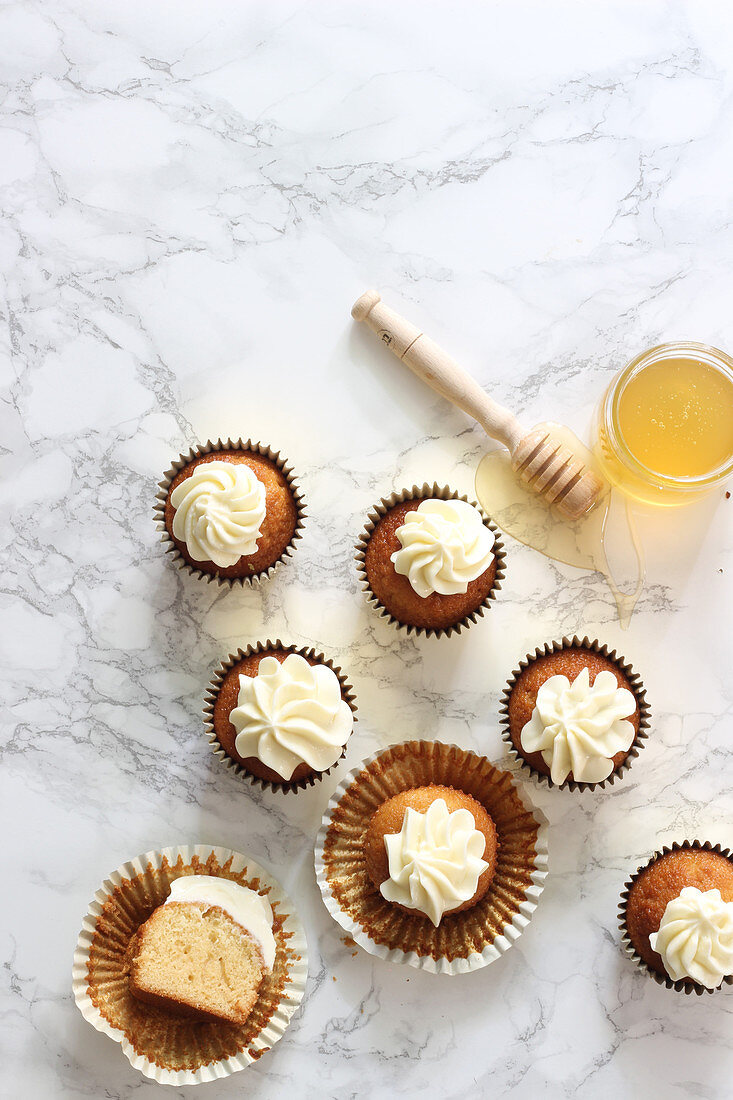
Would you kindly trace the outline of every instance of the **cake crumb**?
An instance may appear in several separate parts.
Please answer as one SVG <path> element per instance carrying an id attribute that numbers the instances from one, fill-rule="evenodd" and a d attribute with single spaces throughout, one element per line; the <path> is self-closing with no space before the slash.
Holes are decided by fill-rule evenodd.
<path id="1" fill-rule="evenodd" d="M 335 983 L 337 980 L 337 979 L 335 975 L 334 974 L 332 979 Z"/>
<path id="2" fill-rule="evenodd" d="M 255 1061 L 261 1057 L 261 1056 L 269 1051 L 270 1047 L 265 1047 L 260 1049 L 248 1048 L 248 1052 L 253 1061 Z"/>

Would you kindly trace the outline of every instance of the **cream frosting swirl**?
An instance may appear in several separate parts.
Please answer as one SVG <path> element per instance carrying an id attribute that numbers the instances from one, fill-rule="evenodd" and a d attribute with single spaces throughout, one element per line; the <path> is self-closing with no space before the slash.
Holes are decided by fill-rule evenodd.
<path id="1" fill-rule="evenodd" d="M 400 832 L 396 834 L 386 834 L 384 838 L 388 859 L 389 877 L 379 887 L 385 900 L 425 913 L 437 928 L 446 911 L 454 909 L 475 895 L 479 878 L 490 865 L 481 858 L 485 850 L 485 837 L 475 826 L 473 815 L 465 807 L 449 813 L 445 799 L 437 798 L 424 814 L 410 807 L 406 811 Z"/>
<path id="2" fill-rule="evenodd" d="M 526 753 L 540 752 L 551 773 L 552 781 L 560 785 L 571 773 L 576 782 L 601 782 L 613 772 L 613 755 L 630 748 L 635 738 L 634 724 L 625 720 L 636 711 L 636 702 L 632 692 L 619 686 L 613 673 L 607 669 L 599 672 L 591 686 L 588 668 L 583 668 L 572 684 L 565 675 L 553 675 L 540 686 L 532 716 L 520 732 L 520 745 Z"/>
<path id="3" fill-rule="evenodd" d="M 733 902 L 723 902 L 719 889 L 702 891 L 695 887 L 684 887 L 677 898 L 668 901 L 658 931 L 649 935 L 651 948 L 660 954 L 667 973 L 675 981 L 685 978 L 690 978 L 710 989 L 716 989 L 725 976 L 733 974 Z"/>
<path id="4" fill-rule="evenodd" d="M 216 460 L 199 464 L 171 493 L 170 501 L 175 511 L 173 519 L 173 535 L 180 541 L 185 542 L 188 552 L 195 561 L 211 561 L 222 569 L 236 564 L 242 556 L 248 556 L 257 552 L 257 543 L 266 512 L 266 489 L 247 464 Z"/>
<path id="5" fill-rule="evenodd" d="M 418 508 L 407 513 L 402 524 L 395 532 L 402 548 L 391 555 L 397 574 L 406 576 L 417 595 L 423 598 L 435 593 L 442 595 L 462 594 L 466 592 L 469 582 L 479 577 L 490 565 L 493 559 L 494 534 L 485 526 L 477 509 L 464 501 L 429 499 L 421 502 Z"/>
<path id="6" fill-rule="evenodd" d="M 275 962 L 276 944 L 272 930 L 273 916 L 269 901 L 258 893 L 233 881 L 215 876 L 194 875 L 181 877 L 172 881 L 170 893 L 165 902 L 201 904 L 220 907 L 260 945 L 265 966 L 271 971 Z"/>
<path id="7" fill-rule="evenodd" d="M 241 757 L 255 757 L 288 781 L 298 765 L 304 763 L 316 771 L 324 771 L 338 760 L 353 727 L 353 713 L 342 697 L 339 679 L 332 669 L 323 664 L 311 665 L 301 655 L 292 653 L 281 663 L 272 655 L 261 659 L 256 677 L 240 675 L 238 701 L 229 718 L 237 733 L 234 747 Z"/>

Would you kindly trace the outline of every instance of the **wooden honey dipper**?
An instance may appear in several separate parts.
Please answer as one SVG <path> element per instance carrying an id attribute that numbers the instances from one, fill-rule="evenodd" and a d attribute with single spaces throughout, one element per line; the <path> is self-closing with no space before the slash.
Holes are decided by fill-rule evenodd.
<path id="1" fill-rule="evenodd" d="M 510 453 L 512 467 L 525 485 L 557 508 L 566 519 L 574 520 L 588 512 L 598 500 L 603 485 L 587 465 L 564 444 L 553 438 L 553 424 L 539 424 L 527 434 L 511 412 L 495 402 L 475 380 L 422 331 L 383 303 L 378 293 L 370 289 L 357 300 L 351 310 L 352 317 L 367 324 L 387 347 L 420 378 L 439 394 L 474 418 L 490 436 L 504 444 Z"/>

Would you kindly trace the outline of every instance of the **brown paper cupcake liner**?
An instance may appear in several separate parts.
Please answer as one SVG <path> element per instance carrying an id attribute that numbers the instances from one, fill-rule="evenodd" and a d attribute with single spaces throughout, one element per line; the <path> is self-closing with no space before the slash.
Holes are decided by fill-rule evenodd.
<path id="1" fill-rule="evenodd" d="M 289 653 L 297 653 L 308 659 L 314 659 L 334 671 L 340 683 L 343 697 L 349 706 L 356 722 L 357 706 L 353 689 L 340 668 L 332 660 L 313 648 L 301 648 L 291 644 L 287 645 L 278 640 L 253 643 L 243 650 L 239 648 L 236 654 L 230 654 L 216 670 L 207 688 L 203 707 L 204 722 L 209 744 L 215 756 L 235 775 L 240 775 L 254 786 L 284 793 L 293 793 L 313 786 L 332 770 L 346 754 L 347 741 L 338 760 L 329 768 L 294 782 L 275 783 L 253 775 L 225 751 L 218 739 L 214 726 L 214 708 L 222 682 L 229 671 L 237 662 L 255 654 L 274 649 L 282 650 Z"/>
<path id="2" fill-rule="evenodd" d="M 582 640 L 575 635 L 573 639 L 564 636 L 561 641 L 554 641 L 536 649 L 534 654 L 528 654 L 513 671 L 503 692 L 500 707 L 500 723 L 502 730 L 502 738 L 513 760 L 537 782 L 551 788 L 574 790 L 591 790 L 611 786 L 626 773 L 644 745 L 647 738 L 650 721 L 650 709 L 646 699 L 646 693 L 640 677 L 625 659 L 607 646 L 585 636 Z M 626 758 L 605 780 L 594 783 L 566 779 L 562 784 L 555 784 L 550 777 L 539 771 L 527 762 L 512 742 L 509 720 L 509 700 L 519 675 L 537 658 L 561 651 L 568 648 L 583 648 L 607 658 L 616 664 L 628 680 L 639 707 L 639 729 Z"/>
<path id="3" fill-rule="evenodd" d="M 217 439 L 191 448 L 187 454 L 181 453 L 159 483 L 154 510 L 156 526 L 160 533 L 165 552 L 177 568 L 209 583 L 216 582 L 221 586 L 255 587 L 271 577 L 282 562 L 292 555 L 296 542 L 301 538 L 306 514 L 304 500 L 290 465 L 282 456 L 268 445 L 248 439 L 245 443 L 240 437 L 237 441 Z M 292 538 L 278 559 L 265 569 L 253 575 L 241 577 L 224 577 L 201 570 L 186 560 L 168 532 L 165 522 L 165 507 L 171 483 L 183 468 L 202 456 L 215 452 L 239 450 L 261 455 L 273 462 L 285 477 L 296 507 L 297 518 Z"/>
<path id="4" fill-rule="evenodd" d="M 281 1038 L 303 997 L 308 972 L 306 936 L 291 900 L 269 872 L 249 858 L 225 848 L 198 845 L 166 848 L 139 856 L 115 870 L 96 892 L 84 919 L 74 955 L 73 986 L 75 1001 L 85 1019 L 95 1028 L 121 1044 L 124 1055 L 137 1070 L 163 1084 L 176 1085 L 197 1084 L 227 1077 L 257 1060 Z M 276 958 L 272 973 L 265 976 L 255 1007 L 245 1025 L 199 1022 L 135 1000 L 128 989 L 129 945 L 138 928 L 167 897 L 172 880 L 186 874 L 204 874 L 225 877 L 268 897 L 273 909 Z"/>
<path id="5" fill-rule="evenodd" d="M 441 487 L 435 482 L 431 485 L 424 483 L 421 488 L 414 484 L 411 489 L 393 492 L 388 498 L 383 498 L 368 514 L 366 525 L 356 545 L 355 559 L 360 582 L 370 605 L 399 630 L 404 630 L 408 636 L 413 633 L 427 637 L 458 634 L 482 617 L 500 589 L 505 576 L 506 554 L 499 529 L 486 515 L 478 503 L 446 486 Z M 444 500 L 456 499 L 471 504 L 481 515 L 485 526 L 490 529 L 494 536 L 493 552 L 496 560 L 496 569 L 494 582 L 490 591 L 480 605 L 456 623 L 447 627 L 427 628 L 404 623 L 393 616 L 371 590 L 366 571 L 366 550 L 373 531 L 381 519 L 396 505 L 419 498 L 428 498 Z"/>
<path id="6" fill-rule="evenodd" d="M 547 875 L 547 821 L 509 774 L 494 767 L 487 759 L 453 745 L 426 741 L 414 741 L 396 745 L 371 755 L 339 784 L 325 811 L 315 844 L 315 869 L 324 904 L 336 922 L 365 950 L 383 959 L 432 972 L 455 975 L 485 967 L 505 953 L 519 937 L 534 913 Z M 477 798 L 493 819 L 500 842 L 495 875 L 487 894 L 471 908 L 444 918 L 436 929 L 428 918 L 411 915 L 388 903 L 375 888 L 366 871 L 364 839 L 372 815 L 383 802 L 402 791 L 431 784 L 451 786 Z"/>
<path id="7" fill-rule="evenodd" d="M 630 938 L 626 923 L 628 898 L 632 887 L 640 874 L 661 857 L 677 850 L 699 850 L 715 852 L 726 857 L 733 863 L 733 856 L 729 848 L 724 848 L 719 844 L 694 840 L 665 846 L 659 850 L 644 864 L 638 867 L 625 884 L 619 905 L 619 924 L 622 946 L 626 954 L 638 967 L 658 984 L 688 995 L 692 993 L 699 995 L 718 992 L 725 985 L 733 985 L 733 975 L 728 975 L 723 978 L 721 985 L 713 990 L 689 979 L 680 979 L 675 981 L 668 976 L 653 969 L 639 956 Z"/>

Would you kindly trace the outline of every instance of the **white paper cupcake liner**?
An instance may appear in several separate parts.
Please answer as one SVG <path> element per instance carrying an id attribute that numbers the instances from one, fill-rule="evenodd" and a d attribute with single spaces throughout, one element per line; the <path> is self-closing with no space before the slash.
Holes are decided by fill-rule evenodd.
<path id="1" fill-rule="evenodd" d="M 84 1019 L 96 1029 L 120 1044 L 123 1052 L 132 1066 L 146 1076 L 162 1084 L 177 1086 L 200 1084 L 224 1078 L 245 1068 L 267 1051 L 281 1038 L 304 995 L 308 970 L 307 944 L 304 930 L 291 900 L 271 873 L 250 858 L 226 848 L 203 845 L 169 847 L 145 853 L 125 863 L 112 872 L 96 892 L 83 921 L 73 960 L 73 989 L 75 1001 Z M 277 1007 L 266 1024 L 246 1047 L 230 1057 L 205 1064 L 194 1070 L 171 1070 L 138 1053 L 123 1031 L 111 1025 L 90 998 L 88 968 L 90 952 L 100 916 L 107 901 L 126 880 L 133 880 L 151 870 L 158 871 L 166 860 L 172 867 L 180 858 L 185 867 L 197 859 L 203 864 L 212 857 L 222 866 L 235 873 L 245 872 L 249 880 L 258 879 L 261 886 L 269 888 L 268 899 L 284 918 L 283 931 L 287 937 L 287 979 L 279 995 Z"/>
<path id="2" fill-rule="evenodd" d="M 317 836 L 314 853 L 316 876 L 325 906 L 335 921 L 366 951 L 389 962 L 405 965 L 431 973 L 453 975 L 475 971 L 490 964 L 507 952 L 520 936 L 531 920 L 543 890 L 548 871 L 548 823 L 543 813 L 533 804 L 523 788 L 511 775 L 496 768 L 484 758 L 453 745 L 436 742 L 409 742 L 381 750 L 369 756 L 345 777 L 336 789 L 324 813 Z M 465 789 L 481 802 L 475 786 L 470 789 L 453 780 L 451 764 L 467 777 L 480 771 L 504 793 L 511 790 L 517 798 L 522 809 L 537 826 L 531 875 L 519 902 L 509 901 L 509 895 L 498 880 L 499 866 L 486 898 L 496 889 L 495 912 L 505 911 L 511 918 L 504 921 L 500 932 L 485 943 L 480 951 L 468 951 L 466 955 L 450 958 L 438 953 L 420 953 L 376 941 L 341 903 L 335 895 L 329 880 L 324 851 L 330 827 L 344 797 L 355 784 L 370 782 L 380 801 L 384 801 L 400 789 L 405 790 L 431 782 Z M 433 777 L 426 775 L 424 769 L 414 783 L 409 780 L 409 751 L 413 749 L 435 764 Z M 392 781 L 378 767 L 370 775 L 368 770 L 382 758 L 387 759 L 387 767 L 399 758 L 400 753 L 408 768 L 404 778 Z M 346 848 L 360 842 L 353 834 L 344 844 Z M 454 922 L 474 912 L 469 910 L 449 919 Z M 476 925 L 470 928 L 471 939 L 476 940 Z M 404 915 L 395 913 L 395 920 L 404 920 Z"/>

